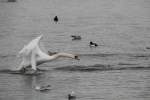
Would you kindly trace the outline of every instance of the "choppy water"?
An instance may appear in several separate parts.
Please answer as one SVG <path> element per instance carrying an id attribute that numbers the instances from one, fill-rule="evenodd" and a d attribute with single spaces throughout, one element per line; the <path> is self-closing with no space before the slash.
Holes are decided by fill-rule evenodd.
<path id="1" fill-rule="evenodd" d="M 74 90 L 78 100 L 149 100 L 150 98 L 150 56 L 150 50 L 146 48 L 150 48 L 150 17 L 149 10 L 150 0 L 75 0 L 18 0 L 14 3 L 3 2 L 6 0 L 1 0 L 0 5 L 0 100 L 67 100 L 67 94 Z M 50 63 L 40 65 L 40 68 L 47 70 L 42 74 L 35 76 L 30 75 L 10 74 L 7 69 L 12 69 L 18 66 L 21 60 L 16 59 L 16 55 L 19 50 L 32 39 L 41 34 L 44 34 L 43 42 L 48 50 L 53 51 L 74 53 L 79 54 L 81 61 L 75 61 L 71 59 L 59 59 Z M 48 92 L 41 92 L 33 90 L 35 85 L 50 84 L 52 89 Z M 93 41 L 103 45 L 96 48 L 90 48 L 88 45 L 89 41 Z M 72 41 L 70 35 L 81 35 L 82 39 L 81 41 Z M 53 18 L 56 14 L 59 19 L 58 25 L 53 22 Z"/>

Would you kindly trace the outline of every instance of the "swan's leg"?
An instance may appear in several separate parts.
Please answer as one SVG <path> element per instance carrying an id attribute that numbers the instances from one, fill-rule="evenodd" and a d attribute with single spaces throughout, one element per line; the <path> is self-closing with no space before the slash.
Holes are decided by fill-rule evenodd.
<path id="1" fill-rule="evenodd" d="M 36 63 L 36 57 L 35 59 L 36 55 L 35 52 L 32 52 L 31 57 L 31 67 L 33 70 L 37 70 Z"/>

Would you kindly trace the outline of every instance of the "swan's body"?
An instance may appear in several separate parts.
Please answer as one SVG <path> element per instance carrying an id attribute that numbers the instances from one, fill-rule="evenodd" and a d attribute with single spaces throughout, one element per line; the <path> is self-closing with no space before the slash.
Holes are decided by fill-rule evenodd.
<path id="1" fill-rule="evenodd" d="M 18 66 L 18 70 L 20 70 L 27 67 L 31 67 L 33 70 L 37 70 L 37 65 L 39 65 L 46 62 L 53 60 L 59 57 L 66 57 L 78 59 L 79 58 L 75 55 L 67 53 L 58 53 L 51 55 L 48 54 L 44 52 L 40 49 L 39 44 L 40 41 L 43 36 L 44 35 L 40 35 L 40 36 L 34 39 L 25 46 L 24 47 L 19 53 L 19 56 L 22 57 L 22 61 L 19 67 Z"/>

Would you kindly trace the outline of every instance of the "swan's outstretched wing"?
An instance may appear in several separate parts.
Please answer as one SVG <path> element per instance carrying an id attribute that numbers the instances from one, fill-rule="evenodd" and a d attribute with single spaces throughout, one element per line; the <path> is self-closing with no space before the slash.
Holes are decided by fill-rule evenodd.
<path id="1" fill-rule="evenodd" d="M 39 49 L 43 52 L 47 53 L 48 52 L 46 47 L 44 43 L 42 42 L 44 41 L 40 41 L 39 44 Z"/>
<path id="2" fill-rule="evenodd" d="M 22 50 L 19 51 L 19 57 L 22 56 L 26 56 L 30 54 L 34 48 L 38 47 L 39 49 L 39 42 L 43 36 L 44 35 L 42 35 L 38 36 L 38 37 L 34 39 L 26 45 L 24 46 Z"/>
<path id="3" fill-rule="evenodd" d="M 39 43 L 40 39 L 44 36 L 42 35 L 38 36 L 38 37 L 34 39 L 26 45 L 25 45 L 23 49 L 21 50 L 20 51 L 18 56 L 21 57 L 22 57 L 22 61 L 20 65 L 17 69 L 20 70 L 24 67 L 30 65 L 31 63 L 32 69 L 36 70 L 36 62 L 35 58 L 37 53 L 38 53 L 39 50 L 40 52 Z"/>

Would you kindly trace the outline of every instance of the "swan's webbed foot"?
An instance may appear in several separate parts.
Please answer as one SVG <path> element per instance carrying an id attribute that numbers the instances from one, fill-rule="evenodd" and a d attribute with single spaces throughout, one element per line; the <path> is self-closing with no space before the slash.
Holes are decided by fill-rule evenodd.
<path id="1" fill-rule="evenodd" d="M 23 67 L 23 68 L 15 70 L 18 71 L 19 73 L 23 73 L 23 75 L 26 71 L 26 68 Z"/>
<path id="2" fill-rule="evenodd" d="M 25 69 L 24 67 L 18 70 L 17 71 L 22 74 L 34 74 L 38 71 L 31 68 L 26 67 Z"/>
<path id="3" fill-rule="evenodd" d="M 15 73 L 29 75 L 35 75 L 42 74 L 42 71 L 41 70 L 37 68 L 36 70 L 28 67 L 24 68 L 22 68 L 18 70 L 15 70 Z"/>
<path id="4" fill-rule="evenodd" d="M 38 71 L 33 69 L 29 69 L 27 70 L 26 70 L 25 74 L 36 74 L 37 72 Z"/>

